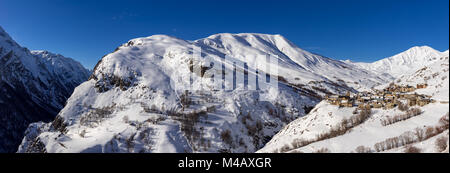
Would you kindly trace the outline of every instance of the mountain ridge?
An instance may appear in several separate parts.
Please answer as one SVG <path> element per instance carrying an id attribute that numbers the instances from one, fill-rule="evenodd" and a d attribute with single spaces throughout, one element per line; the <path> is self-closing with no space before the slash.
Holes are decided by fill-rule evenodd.
<path id="1" fill-rule="evenodd" d="M 78 63 L 73 60 L 62 59 L 62 56 L 44 58 L 43 54 L 31 51 L 19 45 L 0 26 L 0 88 L 3 88 L 0 92 L 0 152 L 15 152 L 19 144 L 25 130 L 29 123 L 40 121 L 48 121 L 52 120 L 63 106 L 75 87 L 79 84 L 87 79 L 88 71 Z"/>
<path id="2" fill-rule="evenodd" d="M 355 64 L 355 65 L 368 70 L 381 74 L 388 74 L 396 78 L 397 78 L 406 73 L 412 73 L 420 68 L 425 65 L 428 65 L 432 63 L 438 58 L 445 55 L 445 51 L 441 52 L 432 48 L 428 46 L 415 46 L 397 54 L 371 63 L 366 63 L 354 62 L 346 61 L 349 63 Z"/>

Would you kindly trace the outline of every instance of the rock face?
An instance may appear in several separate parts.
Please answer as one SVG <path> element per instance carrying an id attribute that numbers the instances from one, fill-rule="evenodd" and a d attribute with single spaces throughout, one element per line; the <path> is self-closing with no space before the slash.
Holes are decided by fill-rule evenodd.
<path id="1" fill-rule="evenodd" d="M 15 152 L 19 144 L 28 125 L 33 122 L 40 121 L 48 121 L 52 120 L 64 105 L 67 99 L 71 95 L 74 88 L 87 79 L 90 72 L 78 63 L 71 59 L 44 51 L 31 51 L 18 45 L 0 26 L 0 128 L 0 152 Z"/>
<path id="2" fill-rule="evenodd" d="M 368 89 L 376 85 L 388 82 L 390 78 L 384 78 L 354 65 L 310 53 L 299 48 L 280 35 L 252 34 L 217 34 L 203 39 L 188 41 L 162 35 L 133 39 L 119 47 L 114 52 L 103 57 L 95 67 L 90 79 L 77 87 L 65 106 L 52 123 L 37 123 L 29 126 L 18 152 L 254 152 L 261 148 L 285 125 L 295 119 L 304 115 L 327 94 Z M 259 90 L 245 89 L 246 87 L 253 88 L 246 77 L 252 72 L 258 80 L 269 77 L 279 79 L 276 83 Z M 276 76 L 270 69 L 260 68 L 259 63 L 272 65 L 279 71 Z M 237 63 L 226 63 L 219 67 L 228 71 L 224 73 L 215 69 L 224 59 Z M 266 55 L 276 56 L 277 63 L 272 63 L 265 60 Z M 231 83 L 223 76 L 236 74 Z M 217 81 L 223 82 L 219 89 L 213 87 Z M 196 47 L 202 51 L 196 57 Z M 192 83 L 189 89 L 181 87 Z M 238 80 L 243 80 L 243 83 L 233 84 Z M 223 78 L 213 78 L 219 76 Z"/>

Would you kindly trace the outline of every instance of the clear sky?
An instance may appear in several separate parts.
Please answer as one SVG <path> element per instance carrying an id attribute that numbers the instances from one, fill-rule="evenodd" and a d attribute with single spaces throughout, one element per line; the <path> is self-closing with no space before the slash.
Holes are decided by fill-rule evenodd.
<path id="1" fill-rule="evenodd" d="M 165 34 L 188 40 L 194 40 L 218 33 L 241 33 L 245 32 L 256 33 L 281 34 L 302 48 L 312 52 L 336 59 L 350 59 L 354 61 L 370 62 L 399 53 L 413 46 L 428 45 L 440 51 L 448 50 L 449 44 L 449 0 L 325 0 L 291 1 L 275 0 L 271 1 L 251 0 L 172 1 L 102 0 L 0 0 L 0 24 L 19 44 L 33 50 L 47 50 L 76 59 L 88 68 L 92 68 L 103 55 L 112 52 L 115 48 L 133 38 L 150 36 L 156 34 Z"/>

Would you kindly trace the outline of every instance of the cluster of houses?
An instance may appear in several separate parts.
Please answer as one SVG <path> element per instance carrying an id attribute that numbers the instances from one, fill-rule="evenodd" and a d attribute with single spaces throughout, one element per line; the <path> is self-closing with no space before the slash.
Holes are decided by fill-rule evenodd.
<path id="1" fill-rule="evenodd" d="M 400 104 L 400 102 L 406 103 L 409 106 L 416 106 L 414 105 L 423 106 L 435 101 L 431 99 L 431 96 L 423 95 L 415 93 L 411 93 L 418 88 L 426 88 L 428 84 L 419 84 L 415 87 L 406 85 L 407 86 L 400 86 L 395 84 L 391 84 L 390 86 L 382 90 L 373 90 L 373 92 L 361 92 L 356 94 L 348 92 L 344 95 L 327 95 L 325 98 L 330 104 L 335 105 L 342 107 L 358 107 L 359 109 L 376 108 L 392 109 L 393 108 Z"/>

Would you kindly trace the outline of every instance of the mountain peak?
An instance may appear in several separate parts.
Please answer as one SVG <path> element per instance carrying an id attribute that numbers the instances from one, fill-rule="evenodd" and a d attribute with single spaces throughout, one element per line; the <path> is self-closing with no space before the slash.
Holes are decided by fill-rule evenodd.
<path id="1" fill-rule="evenodd" d="M 161 44 L 169 45 L 172 44 L 183 44 L 187 43 L 187 42 L 181 39 L 179 39 L 175 37 L 167 35 L 158 34 L 156 35 L 152 35 L 147 37 L 143 37 L 132 39 L 122 45 L 122 47 L 136 46 L 141 45 L 148 45 L 155 44 L 161 46 L 163 46 Z"/>
<path id="2" fill-rule="evenodd" d="M 13 40 L 7 32 L 0 26 L 0 47 L 19 47 L 17 43 Z"/>
<path id="3" fill-rule="evenodd" d="M 0 26 L 0 36 L 3 36 L 1 37 L 8 35 L 4 29 Z"/>
<path id="4" fill-rule="evenodd" d="M 424 45 L 426 46 L 416 46 L 412 47 L 405 51 L 399 54 L 407 53 L 409 52 L 417 54 L 422 53 L 433 53 L 440 52 L 436 50 L 431 47 Z"/>
<path id="5" fill-rule="evenodd" d="M 382 59 L 372 63 L 353 63 L 366 69 L 380 73 L 380 74 L 387 73 L 394 77 L 398 77 L 408 72 L 413 72 L 421 68 L 425 65 L 429 65 L 438 60 L 442 56 L 443 56 L 445 52 L 441 52 L 432 48 L 428 46 L 414 46 L 405 51 L 402 52 L 390 57 Z"/>
<path id="6" fill-rule="evenodd" d="M 436 50 L 431 47 L 427 46 L 415 46 L 413 47 L 412 47 L 391 57 L 387 57 L 390 58 L 396 58 L 404 56 L 408 56 L 406 57 L 411 58 L 418 57 L 424 58 L 427 56 L 420 56 L 422 55 L 435 54 L 440 53 L 440 52 Z"/>

